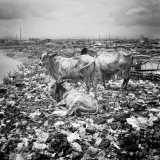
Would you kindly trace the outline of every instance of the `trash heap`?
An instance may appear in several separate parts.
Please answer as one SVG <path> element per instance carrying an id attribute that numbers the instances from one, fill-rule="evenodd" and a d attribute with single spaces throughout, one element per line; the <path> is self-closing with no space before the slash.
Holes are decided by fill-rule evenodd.
<path id="1" fill-rule="evenodd" d="M 27 77 L 24 76 L 22 85 L 15 85 L 19 83 L 1 84 L 0 88 L 0 148 L 1 146 L 0 155 L 4 160 L 38 160 L 42 159 L 45 160 L 49 159 L 62 160 L 70 159 L 75 160 L 100 160 L 104 159 L 109 160 L 127 160 L 131 159 L 138 160 L 160 160 L 160 154 L 160 84 L 157 82 L 146 80 L 130 80 L 127 91 L 120 90 L 121 80 L 113 81 L 111 80 L 105 84 L 111 88 L 105 89 L 99 84 L 97 88 L 98 92 L 98 100 L 100 108 L 98 115 L 89 115 L 83 116 L 77 113 L 72 116 L 65 117 L 58 112 L 55 106 L 57 103 L 50 98 L 47 93 L 48 86 L 47 84 L 50 80 L 51 77 L 47 76 L 42 72 L 35 72 Z M 85 90 L 85 85 L 81 84 L 77 89 L 82 91 Z M 30 66 L 24 66 L 29 70 Z"/>

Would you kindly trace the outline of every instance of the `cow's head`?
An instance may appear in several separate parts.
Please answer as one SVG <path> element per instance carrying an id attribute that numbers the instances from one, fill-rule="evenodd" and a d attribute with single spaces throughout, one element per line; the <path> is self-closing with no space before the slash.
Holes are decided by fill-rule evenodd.
<path id="1" fill-rule="evenodd" d="M 96 48 L 91 47 L 93 48 L 88 48 L 87 50 L 87 54 L 93 57 L 97 57 L 97 52 L 100 50 Z"/>
<path id="2" fill-rule="evenodd" d="M 122 48 L 123 49 L 119 49 L 119 51 L 123 56 L 128 57 L 130 56 L 132 52 L 129 51 L 129 50 Z"/>
<path id="3" fill-rule="evenodd" d="M 50 82 L 48 90 L 49 95 L 53 97 L 52 98 L 58 102 L 59 102 L 63 99 L 63 95 L 66 91 L 67 90 L 63 87 L 62 83 L 63 85 L 64 81 L 60 83 L 59 83 L 55 80 L 54 80 Z"/>
<path id="4" fill-rule="evenodd" d="M 39 65 L 42 66 L 47 67 L 49 63 L 49 59 L 52 57 L 56 56 L 58 54 L 54 53 L 45 52 L 41 55 Z"/>

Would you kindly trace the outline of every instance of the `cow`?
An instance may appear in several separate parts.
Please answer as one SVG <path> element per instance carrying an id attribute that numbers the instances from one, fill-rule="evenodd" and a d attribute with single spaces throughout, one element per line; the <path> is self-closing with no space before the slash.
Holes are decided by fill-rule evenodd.
<path id="1" fill-rule="evenodd" d="M 70 58 L 59 56 L 56 55 L 58 54 L 54 54 L 50 55 L 46 52 L 42 54 L 41 59 L 39 63 L 39 65 L 44 66 L 49 72 L 52 77 L 56 80 L 57 80 L 57 83 L 61 83 L 64 79 L 70 79 L 77 80 L 77 81 L 81 78 L 83 78 L 85 82 L 87 89 L 86 88 L 87 93 L 89 93 L 91 84 L 92 83 L 94 90 L 95 97 L 96 99 L 97 90 L 96 92 L 95 74 L 95 63 L 94 58 L 88 55 L 83 55 L 75 57 Z"/>
<path id="2" fill-rule="evenodd" d="M 121 72 L 124 79 L 122 84 L 122 88 L 125 89 L 126 89 L 129 81 L 130 75 L 131 65 L 132 67 L 133 61 L 133 57 L 131 53 L 132 52 L 126 53 L 127 52 L 123 49 L 122 49 L 119 51 L 110 51 L 109 53 L 107 49 L 100 49 L 96 54 L 95 52 L 96 57 L 95 59 L 97 79 L 100 79 L 104 87 L 106 88 L 105 81 L 105 79 L 110 79 L 111 77 L 111 76 L 115 75 L 115 73 Z"/>
<path id="3" fill-rule="evenodd" d="M 51 81 L 51 84 L 50 82 L 48 92 L 50 96 L 52 96 L 53 99 L 57 100 L 58 103 L 57 103 L 56 107 L 64 106 L 64 105 L 66 106 L 68 110 L 66 114 L 66 116 L 72 115 L 74 112 L 78 111 L 84 115 L 89 114 L 97 114 L 99 109 L 99 106 L 97 100 L 92 97 L 84 92 L 78 91 L 72 88 L 67 88 L 62 85 L 62 82 L 61 84 L 54 80 L 55 81 Z"/>
<path id="4" fill-rule="evenodd" d="M 127 53 L 122 50 L 118 52 L 118 51 L 111 52 L 107 52 L 107 50 L 106 49 L 102 49 L 97 53 L 98 55 L 96 59 L 96 62 L 97 72 L 100 73 L 101 77 L 102 78 L 104 87 L 106 87 L 105 84 L 105 80 L 107 76 L 108 80 L 111 76 L 118 72 L 121 72 L 124 79 L 122 84 L 122 88 L 125 89 L 126 89 L 130 78 L 130 72 L 133 62 L 133 55 L 132 57 L 131 53 Z"/>

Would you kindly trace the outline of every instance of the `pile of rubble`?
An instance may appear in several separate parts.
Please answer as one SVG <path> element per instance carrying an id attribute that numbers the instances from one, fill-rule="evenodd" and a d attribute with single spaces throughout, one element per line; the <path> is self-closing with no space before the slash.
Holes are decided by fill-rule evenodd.
<path id="1" fill-rule="evenodd" d="M 11 82 L 7 84 L 1 84 L 0 87 L 0 148 L 1 146 L 0 156 L 4 159 L 24 160 L 55 159 L 64 160 L 69 159 L 78 160 L 100 160 L 105 159 L 118 160 L 141 159 L 156 160 L 160 159 L 160 127 L 160 85 L 158 82 L 130 79 L 127 91 L 122 91 L 120 88 L 121 81 L 114 81 L 110 80 L 106 85 L 111 87 L 109 89 L 105 89 L 98 83 L 98 101 L 100 108 L 97 115 L 89 115 L 83 116 L 78 113 L 72 116 L 65 117 L 60 114 L 55 106 L 56 106 L 56 102 L 51 99 L 47 94 L 48 84 L 50 77 L 45 75 L 43 71 L 39 72 L 37 68 L 33 69 L 30 65 L 22 70 L 30 71 L 31 67 L 33 70 L 32 74 L 24 75 L 25 71 L 20 77 L 21 79 L 23 74 L 23 82 L 19 85 L 11 80 Z M 83 91 L 85 90 L 85 86 L 82 82 L 77 89 Z"/>

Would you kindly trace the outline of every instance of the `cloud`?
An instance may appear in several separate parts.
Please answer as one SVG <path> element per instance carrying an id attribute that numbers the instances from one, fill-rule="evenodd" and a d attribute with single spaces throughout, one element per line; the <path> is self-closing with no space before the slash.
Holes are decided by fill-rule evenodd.
<path id="1" fill-rule="evenodd" d="M 103 19 L 99 22 L 98 23 L 98 24 L 103 25 L 108 25 L 106 26 L 113 25 L 115 23 L 115 19 L 111 17 L 107 16 L 109 17 Z"/>
<path id="2" fill-rule="evenodd" d="M 116 19 L 115 24 L 118 25 L 128 27 L 135 26 L 139 26 L 150 27 L 148 26 L 156 27 L 160 26 L 160 1 L 152 0 L 153 1 L 143 0 L 141 2 L 140 0 L 140 5 L 143 5 L 143 8 L 142 6 L 140 7 L 138 6 L 133 8 L 129 8 L 127 9 L 129 10 L 124 13 L 119 14 L 115 19 Z"/>
<path id="3" fill-rule="evenodd" d="M 0 20 L 5 20 L 20 19 L 24 19 L 31 16 L 37 16 L 37 15 L 34 11 L 34 10 L 32 11 L 28 8 L 30 8 L 28 4 L 19 2 L 20 3 L 16 3 L 11 1 L 12 2 L 8 1 L 3 1 L 5 2 L 0 2 Z"/>
<path id="4" fill-rule="evenodd" d="M 84 18 L 88 18 L 90 16 L 87 14 L 83 14 L 79 17 Z"/>
<path id="5" fill-rule="evenodd" d="M 33 0 L 35 1 L 27 0 L 28 1 L 24 0 L 1 0 L 0 3 L 0 20 L 4 20 L 21 19 L 36 18 L 40 18 L 47 14 L 55 9 L 56 5 L 52 4 L 50 5 L 51 0 L 47 0 L 48 3 L 45 2 L 47 1 L 39 0 Z"/>
<path id="6" fill-rule="evenodd" d="M 65 14 L 61 12 L 51 12 L 45 15 L 43 15 L 43 19 L 47 20 L 60 19 L 65 17 Z"/>
<path id="7" fill-rule="evenodd" d="M 160 0 L 134 0 L 124 1 L 114 0 L 110 1 L 104 0 L 87 0 L 0 0 L 0 28 L 11 29 L 13 37 L 19 32 L 19 27 L 22 27 L 24 37 L 34 37 L 34 36 L 38 37 L 42 36 L 46 38 L 47 37 L 60 37 L 58 36 L 65 37 L 77 35 L 77 37 L 85 34 L 93 36 L 94 35 L 105 34 L 109 32 L 107 31 L 113 32 L 116 34 L 123 34 L 120 32 L 125 31 L 123 32 L 129 31 L 134 28 L 145 28 L 152 26 L 149 28 L 156 28 L 156 26 L 160 26 Z M 6 31 L 3 32 L 6 33 Z"/>
<path id="8" fill-rule="evenodd" d="M 145 9 L 147 8 L 140 7 L 138 8 L 134 8 L 130 10 L 125 14 L 128 15 L 133 16 L 136 15 L 145 15 L 149 13 L 149 10 Z"/>
<path id="9" fill-rule="evenodd" d="M 0 19 L 3 20 L 18 19 L 24 16 L 20 13 L 23 13 L 19 10 L 21 10 L 21 7 L 20 9 L 16 6 L 14 6 L 16 5 L 12 3 L 8 4 L 10 3 L 0 2 Z"/>
<path id="10" fill-rule="evenodd" d="M 13 32 L 9 29 L 4 28 L 0 28 L 0 32 L 6 32 L 10 33 Z"/>
<path id="11" fill-rule="evenodd" d="M 149 26 L 156 27 L 160 26 L 160 20 L 158 15 L 149 15 L 151 16 L 146 17 L 148 16 L 138 16 L 132 17 L 132 19 L 129 17 L 123 17 L 118 21 L 119 22 L 115 21 L 117 25 L 120 25 L 128 27 L 137 26 L 142 26 L 147 27 Z"/>

